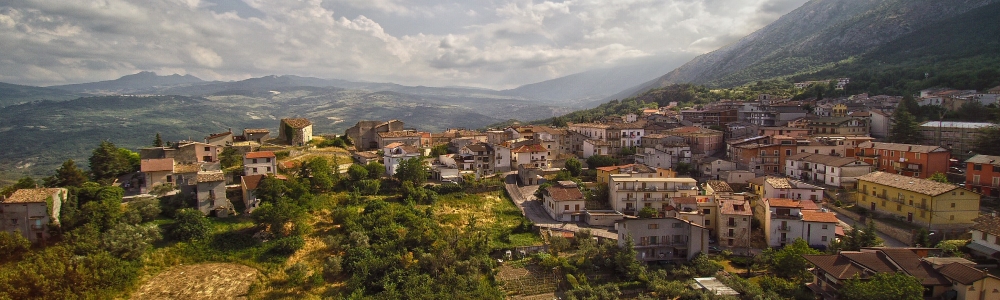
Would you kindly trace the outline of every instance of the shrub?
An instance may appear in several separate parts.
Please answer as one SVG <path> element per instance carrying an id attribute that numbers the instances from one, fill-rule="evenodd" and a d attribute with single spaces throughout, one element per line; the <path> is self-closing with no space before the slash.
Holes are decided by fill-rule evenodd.
<path id="1" fill-rule="evenodd" d="M 328 256 L 324 262 L 324 269 L 323 267 L 324 275 L 328 278 L 333 278 L 340 275 L 342 271 L 343 262 L 343 258 L 338 255 Z"/>
<path id="2" fill-rule="evenodd" d="M 300 236 L 290 236 L 282 238 L 273 241 L 271 246 L 268 252 L 272 254 L 279 255 L 289 255 L 293 254 L 298 250 L 302 248 L 305 244 L 304 239 Z"/>
<path id="3" fill-rule="evenodd" d="M 186 241 L 200 239 L 207 237 L 210 229 L 209 222 L 200 211 L 189 208 L 178 210 L 175 214 L 175 218 L 176 222 L 170 227 L 169 235 L 172 239 L 180 241 Z"/>
<path id="4" fill-rule="evenodd" d="M 25 252 L 29 249 L 32 243 L 20 234 L 4 231 L 0 231 L 0 256 L 7 257 L 18 255 Z"/>
<path id="5" fill-rule="evenodd" d="M 440 195 L 455 193 L 463 191 L 463 187 L 456 183 L 444 183 L 446 184 L 434 185 L 429 188 Z"/>
<path id="6" fill-rule="evenodd" d="M 307 266 L 300 262 L 293 265 L 284 271 L 288 277 L 288 283 L 294 285 L 302 285 L 305 281 L 309 274 Z"/>

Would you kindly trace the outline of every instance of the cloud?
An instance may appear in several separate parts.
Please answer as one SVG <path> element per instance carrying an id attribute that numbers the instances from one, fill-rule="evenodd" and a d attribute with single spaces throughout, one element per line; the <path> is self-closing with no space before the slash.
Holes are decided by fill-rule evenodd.
<path id="1" fill-rule="evenodd" d="M 806 0 L 484 0 L 447 1 L 429 0 L 316 0 L 294 1 L 270 0 L 177 0 L 154 1 L 122 0 L 22 0 L 0 2 L 0 81 L 23 84 L 50 85 L 111 79 L 145 70 L 189 74 L 212 80 L 236 80 L 254 76 L 283 74 L 429 85 L 464 85 L 497 88 L 507 88 L 643 58 L 704 53 L 739 39 L 795 8 Z"/>

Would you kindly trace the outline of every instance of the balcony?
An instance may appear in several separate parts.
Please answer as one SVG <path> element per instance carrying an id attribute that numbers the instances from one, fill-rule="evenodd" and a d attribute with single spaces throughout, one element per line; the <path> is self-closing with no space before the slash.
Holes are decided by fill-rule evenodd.
<path id="1" fill-rule="evenodd" d="M 928 205 L 920 203 L 916 203 L 918 204 L 914 204 L 913 206 L 918 209 L 922 209 L 924 210 L 928 209 Z"/>
<path id="2" fill-rule="evenodd" d="M 786 237 L 780 237 L 779 240 L 779 242 L 788 242 L 790 239 Z"/>
<path id="3" fill-rule="evenodd" d="M 771 213 L 771 218 L 774 219 L 782 219 L 797 220 L 801 219 L 801 215 L 797 214 L 783 214 Z"/>
<path id="4" fill-rule="evenodd" d="M 29 227 L 33 230 L 43 230 L 45 228 L 44 225 L 36 224 L 34 224 Z"/>
<path id="5" fill-rule="evenodd" d="M 826 169 L 824 168 L 819 168 L 821 169 L 816 169 L 812 171 L 816 173 L 819 174 L 826 174 Z"/>
<path id="6" fill-rule="evenodd" d="M 652 198 L 642 198 L 643 201 L 650 202 L 655 202 L 664 201 L 667 199 L 665 198 L 654 198 L 650 197 Z"/>
<path id="7" fill-rule="evenodd" d="M 737 227 L 737 223 L 733 222 L 727 222 L 726 225 L 728 227 Z"/>
<path id="8" fill-rule="evenodd" d="M 905 204 L 906 202 L 905 198 L 897 197 L 895 198 L 888 199 L 894 202 L 902 204 Z"/>
<path id="9" fill-rule="evenodd" d="M 780 231 L 790 231 L 791 229 L 791 227 L 787 225 L 781 226 L 780 224 L 778 227 L 779 232 Z"/>

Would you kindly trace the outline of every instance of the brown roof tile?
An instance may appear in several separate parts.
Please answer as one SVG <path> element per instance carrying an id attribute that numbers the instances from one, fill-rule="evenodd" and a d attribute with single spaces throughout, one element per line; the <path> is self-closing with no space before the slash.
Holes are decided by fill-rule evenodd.
<path id="1" fill-rule="evenodd" d="M 230 135 L 234 134 L 230 131 L 228 131 L 226 132 L 218 133 L 214 134 L 210 134 L 210 135 L 205 138 L 207 139 L 213 139 L 228 136 L 226 135 Z"/>
<path id="2" fill-rule="evenodd" d="M 937 146 L 920 145 L 910 144 L 886 143 L 884 142 L 863 142 L 856 147 L 861 148 L 872 148 L 882 150 L 902 151 L 919 153 L 942 152 L 949 151 L 943 147 Z"/>
<path id="3" fill-rule="evenodd" d="M 878 171 L 864 175 L 859 176 L 857 180 L 862 180 L 874 183 L 932 196 L 936 196 L 959 188 L 958 186 L 925 179 L 915 178 Z"/>
<path id="4" fill-rule="evenodd" d="M 298 129 L 304 128 L 312 125 L 312 124 L 308 119 L 302 118 L 285 118 L 287 119 L 282 119 L 281 122 L 284 123 L 293 128 Z"/>
<path id="5" fill-rule="evenodd" d="M 969 285 L 984 278 L 988 277 L 988 272 L 960 263 L 952 263 L 939 268 L 937 271 L 947 278 L 965 285 Z"/>
<path id="6" fill-rule="evenodd" d="M 838 220 L 835 214 L 831 212 L 826 212 L 810 211 L 804 210 L 801 211 L 802 215 L 802 221 L 811 222 L 834 223 L 838 223 Z"/>
<path id="7" fill-rule="evenodd" d="M 257 152 L 249 152 L 245 154 L 245 158 L 249 159 L 260 158 L 272 158 L 276 157 L 275 153 L 271 151 L 261 151 Z"/>
<path id="8" fill-rule="evenodd" d="M 223 181 L 225 180 L 224 173 L 220 171 L 213 171 L 211 172 L 199 172 L 197 175 L 197 182 L 201 183 L 204 182 L 212 182 Z"/>
<path id="9" fill-rule="evenodd" d="M 767 198 L 765 199 L 770 207 L 777 207 L 798 208 L 802 207 L 801 201 L 791 199 L 783 198 Z"/>
<path id="10" fill-rule="evenodd" d="M 254 175 L 242 176 L 243 183 L 245 184 L 247 190 L 254 190 L 258 187 L 260 183 L 266 176 L 267 175 L 261 174 L 259 175 Z"/>
<path id="11" fill-rule="evenodd" d="M 545 193 L 551 196 L 554 201 L 583 201 L 584 197 L 579 188 L 573 187 L 551 186 L 545 189 Z"/>
<path id="12" fill-rule="evenodd" d="M 390 131 L 388 132 L 380 132 L 379 131 L 378 136 L 382 138 L 390 138 L 411 137 L 421 137 L 420 133 L 415 132 L 411 131 Z"/>
<path id="13" fill-rule="evenodd" d="M 267 129 L 252 129 L 246 128 L 248 129 L 244 129 L 243 132 L 245 134 L 254 134 L 269 133 L 271 132 Z"/>
<path id="14" fill-rule="evenodd" d="M 515 153 L 520 153 L 541 152 L 547 152 L 547 151 L 542 145 L 538 144 L 533 144 L 531 145 L 524 145 L 515 149 L 510 152 Z"/>
<path id="15" fill-rule="evenodd" d="M 997 236 L 1000 236 L 1000 217 L 996 217 L 991 215 L 981 215 L 972 221 L 977 222 L 970 228 L 976 230 Z"/>
<path id="16" fill-rule="evenodd" d="M 174 162 L 173 158 L 161 158 L 159 159 L 142 159 L 140 165 L 140 171 L 144 172 L 173 171 L 174 166 Z"/>
<path id="17" fill-rule="evenodd" d="M 865 275 L 864 269 L 852 263 L 852 261 L 846 257 L 841 255 L 803 255 L 804 258 L 818 268 L 838 279 L 849 279 L 854 277 L 854 275 L 858 275 L 862 278 L 869 277 Z"/>
<path id="18" fill-rule="evenodd" d="M 10 196 L 3 200 L 3 203 L 46 203 L 46 199 L 50 196 L 66 189 L 59 188 L 33 188 L 31 189 L 20 189 L 16 191 Z"/>
<path id="19" fill-rule="evenodd" d="M 740 200 L 719 200 L 718 202 L 720 214 L 731 215 L 753 215 L 746 201 Z"/>
<path id="20" fill-rule="evenodd" d="M 718 180 L 710 180 L 705 183 L 713 188 L 712 189 L 716 192 L 734 192 L 734 191 L 730 186 L 729 184 L 724 181 Z"/>

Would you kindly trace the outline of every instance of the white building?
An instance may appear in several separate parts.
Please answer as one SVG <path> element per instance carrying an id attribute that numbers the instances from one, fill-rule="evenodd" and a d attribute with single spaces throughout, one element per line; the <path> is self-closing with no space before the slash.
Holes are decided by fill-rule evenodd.
<path id="1" fill-rule="evenodd" d="M 543 206 L 550 217 L 557 221 L 568 222 L 572 222 L 583 221 L 583 214 L 585 210 L 585 199 L 583 194 L 574 182 L 570 181 L 559 181 L 556 185 L 550 186 L 543 191 Z"/>
<path id="2" fill-rule="evenodd" d="M 699 169 L 703 176 L 714 179 L 721 179 L 722 172 L 726 171 L 730 171 L 737 170 L 737 164 L 734 162 L 716 158 L 710 158 L 700 164 Z"/>
<path id="3" fill-rule="evenodd" d="M 593 139 L 589 139 L 584 141 L 583 146 L 583 158 L 585 159 L 591 156 L 596 155 L 613 155 L 612 151 L 613 147 L 611 142 Z"/>
<path id="4" fill-rule="evenodd" d="M 259 152 L 249 152 L 244 155 L 243 162 L 243 171 L 244 175 L 275 174 L 277 167 L 276 163 L 277 161 L 275 153 L 270 151 L 263 151 Z"/>
<path id="5" fill-rule="evenodd" d="M 871 120 L 870 127 L 871 125 L 870 134 L 871 136 L 877 138 L 887 138 L 889 135 L 891 129 L 892 123 L 891 115 L 889 113 L 883 112 L 879 110 L 871 110 Z"/>
<path id="6" fill-rule="evenodd" d="M 512 166 L 526 164 L 541 168 L 547 168 L 549 165 L 548 161 L 554 158 L 547 156 L 548 151 L 541 144 L 530 144 L 528 145 L 522 145 L 511 150 L 512 160 Z"/>
<path id="7" fill-rule="evenodd" d="M 673 197 L 685 197 L 698 195 L 699 191 L 696 180 L 692 178 L 635 178 L 626 174 L 622 175 L 616 174 L 610 176 L 609 189 L 609 199 L 613 209 L 628 215 L 637 215 L 639 210 L 645 207 L 653 208 L 662 213 L 669 208 L 669 199 Z"/>
<path id="8" fill-rule="evenodd" d="M 869 164 L 852 157 L 842 157 L 808 153 L 799 153 L 786 158 L 785 175 L 791 178 L 798 178 L 804 180 L 811 180 L 815 182 L 821 182 L 828 185 L 835 186 L 851 185 L 857 182 L 857 177 L 870 173 L 873 169 L 873 166 Z"/>
<path id="9" fill-rule="evenodd" d="M 686 261 L 692 259 L 699 253 L 707 253 L 709 241 L 708 229 L 698 224 L 672 217 L 664 218 L 628 218 L 618 221 L 617 226 L 619 236 L 618 243 L 620 247 L 624 246 L 627 239 L 631 238 L 637 253 L 636 259 L 643 262 L 662 261 Z"/>
<path id="10" fill-rule="evenodd" d="M 971 242 L 966 245 L 975 255 L 982 256 L 993 258 L 996 253 L 1000 252 L 1000 217 L 989 215 L 982 215 L 973 220 L 977 223 L 972 226 L 970 230 L 972 237 Z"/>
<path id="11" fill-rule="evenodd" d="M 419 158 L 421 155 L 419 148 L 401 143 L 392 143 L 383 148 L 383 163 L 386 171 L 386 175 L 391 176 L 395 174 L 401 162 L 408 159 L 415 158 Z"/>
<path id="12" fill-rule="evenodd" d="M 765 237 L 770 247 L 782 247 L 793 242 L 798 238 L 805 240 L 812 247 L 822 249 L 828 247 L 835 237 L 836 227 L 838 223 L 835 213 L 818 211 L 815 203 L 781 198 L 765 198 L 760 202 L 763 207 L 762 211 L 768 211 L 764 214 L 763 227 L 765 231 Z"/>
<path id="13" fill-rule="evenodd" d="M 750 181 L 751 188 L 762 198 L 786 198 L 800 200 L 822 201 L 823 195 L 825 188 L 805 183 L 801 181 L 786 178 L 765 176 L 756 178 Z"/>
<path id="14" fill-rule="evenodd" d="M 679 163 L 691 163 L 692 152 L 689 145 L 685 143 L 678 143 L 674 144 L 658 144 L 652 147 L 648 147 L 641 148 L 641 151 L 634 156 L 637 163 L 644 164 L 652 167 L 669 169 L 673 168 Z"/>

